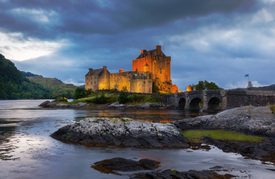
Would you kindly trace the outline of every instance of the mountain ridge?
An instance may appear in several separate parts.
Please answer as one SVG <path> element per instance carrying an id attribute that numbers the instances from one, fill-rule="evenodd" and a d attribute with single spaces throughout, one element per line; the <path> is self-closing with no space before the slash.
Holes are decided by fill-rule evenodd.
<path id="1" fill-rule="evenodd" d="M 50 91 L 44 88 L 40 85 L 32 82 L 23 75 L 16 67 L 13 62 L 12 62 L 4 57 L 4 55 L 0 54 L 0 99 L 42 99 L 49 98 L 50 96 Z"/>

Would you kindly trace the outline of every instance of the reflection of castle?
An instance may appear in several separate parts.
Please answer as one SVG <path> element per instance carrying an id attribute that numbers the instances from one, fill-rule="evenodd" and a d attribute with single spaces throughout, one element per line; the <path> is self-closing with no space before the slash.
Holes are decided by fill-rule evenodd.
<path id="1" fill-rule="evenodd" d="M 161 50 L 161 46 L 156 46 L 156 50 L 145 51 L 147 50 L 141 50 L 141 53 L 137 59 L 133 60 L 133 64 L 132 69 L 134 71 L 124 72 L 121 68 L 118 73 L 110 73 L 105 65 L 102 69 L 96 69 L 94 70 L 90 68 L 88 72 L 85 77 L 85 89 L 92 89 L 93 91 L 111 89 L 117 89 L 120 91 L 124 90 L 132 92 L 143 93 L 152 93 L 153 88 L 153 84 L 158 87 L 160 92 L 170 92 L 174 93 L 177 92 L 177 86 L 172 84 L 170 70 L 171 57 L 166 57 L 164 53 Z"/>

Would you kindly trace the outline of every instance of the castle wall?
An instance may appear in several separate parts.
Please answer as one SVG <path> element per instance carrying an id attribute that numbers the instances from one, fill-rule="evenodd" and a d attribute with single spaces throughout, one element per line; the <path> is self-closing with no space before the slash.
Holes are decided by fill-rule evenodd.
<path id="1" fill-rule="evenodd" d="M 102 72 L 100 74 L 98 80 L 98 90 L 106 90 L 110 89 L 110 73 L 106 70 L 108 69 L 104 67 Z"/>
<path id="2" fill-rule="evenodd" d="M 170 73 L 170 69 L 171 57 L 153 57 L 153 61 L 152 72 L 154 79 L 158 78 L 161 82 L 170 82 L 171 80 Z"/>
<path id="3" fill-rule="evenodd" d="M 91 91 L 97 91 L 98 89 L 98 76 L 96 75 L 86 75 L 85 78 L 85 88 L 86 90 L 91 89 L 93 90 Z"/>
<path id="4" fill-rule="evenodd" d="M 130 86 L 131 92 L 142 93 L 152 93 L 152 85 L 153 81 L 150 79 L 131 79 L 130 82 Z"/>
<path id="5" fill-rule="evenodd" d="M 130 91 L 130 77 L 132 72 L 123 72 L 119 73 L 111 73 L 110 76 L 110 89 L 116 89 L 120 91 L 122 91 L 126 86 L 127 91 Z"/>
<path id="6" fill-rule="evenodd" d="M 152 73 L 152 76 L 153 80 L 157 78 L 162 82 L 169 82 L 171 81 L 170 70 L 171 57 L 167 56 L 169 57 L 154 56 L 149 54 L 149 55 L 142 58 L 137 59 L 133 60 L 133 64 L 132 69 L 135 73 L 136 69 L 139 72 L 148 72 Z"/>

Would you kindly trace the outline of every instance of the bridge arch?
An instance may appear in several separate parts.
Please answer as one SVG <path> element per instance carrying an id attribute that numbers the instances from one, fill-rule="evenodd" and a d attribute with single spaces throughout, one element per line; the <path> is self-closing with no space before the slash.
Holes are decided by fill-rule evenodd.
<path id="1" fill-rule="evenodd" d="M 207 107 L 207 111 L 210 112 L 216 112 L 220 110 L 221 109 L 220 107 L 220 103 L 222 102 L 220 98 L 216 97 L 213 97 L 209 99 Z"/>
<path id="2" fill-rule="evenodd" d="M 179 104 L 178 108 L 181 109 L 185 109 L 186 101 L 186 99 L 184 98 L 180 98 L 179 103 L 177 104 Z"/>
<path id="3" fill-rule="evenodd" d="M 189 109 L 192 110 L 200 110 L 201 108 L 200 104 L 202 101 L 202 99 L 198 97 L 196 97 L 192 99 L 189 104 Z"/>

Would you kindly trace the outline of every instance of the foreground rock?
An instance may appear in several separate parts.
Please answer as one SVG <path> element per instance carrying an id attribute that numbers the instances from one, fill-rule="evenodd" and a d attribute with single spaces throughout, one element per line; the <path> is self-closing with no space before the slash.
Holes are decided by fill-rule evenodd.
<path id="1" fill-rule="evenodd" d="M 74 104 L 68 104 L 58 103 L 54 101 L 46 101 L 42 103 L 38 106 L 45 108 L 83 108 L 81 107 L 89 106 L 89 104 L 81 102 Z"/>
<path id="2" fill-rule="evenodd" d="M 214 179 L 212 178 L 219 179 L 227 179 L 235 177 L 237 177 L 229 174 L 221 175 L 211 170 L 207 170 L 199 171 L 192 170 L 185 172 L 181 172 L 171 169 L 172 170 L 156 171 L 155 171 L 147 173 L 139 173 L 132 176 L 131 179 Z"/>
<path id="3" fill-rule="evenodd" d="M 236 141 L 220 140 L 211 139 L 210 137 L 206 136 L 202 139 L 204 141 L 202 142 L 209 144 L 214 145 L 221 149 L 225 152 L 230 152 L 239 153 L 244 156 L 247 157 L 263 161 L 267 161 L 275 163 L 275 138 L 268 138 L 262 142 L 255 143 L 255 142 Z"/>
<path id="4" fill-rule="evenodd" d="M 192 129 L 222 129 L 226 130 L 252 134 L 257 135 L 271 136 L 275 137 L 275 116 L 269 108 L 270 107 L 256 107 L 246 106 L 248 107 L 243 107 L 226 110 L 219 113 L 215 115 L 211 115 L 201 116 L 193 118 L 184 119 L 174 122 L 177 127 L 183 130 Z"/>
<path id="5" fill-rule="evenodd" d="M 93 165 L 91 167 L 103 173 L 105 173 L 110 174 L 108 173 L 119 174 L 117 171 L 130 171 L 149 170 L 153 170 L 159 167 L 160 162 L 148 159 L 142 159 L 138 161 L 130 160 L 131 159 L 117 158 L 112 158 L 114 159 L 109 159 L 97 162 Z"/>
<path id="6" fill-rule="evenodd" d="M 247 107 L 243 107 L 231 109 L 221 112 L 215 115 L 211 115 L 201 116 L 193 118 L 184 119 L 177 121 L 173 122 L 176 126 L 182 130 L 193 129 L 222 129 L 226 130 L 233 131 L 255 135 L 265 136 L 267 138 L 261 142 L 246 142 L 240 141 L 218 140 L 214 140 L 207 136 L 203 138 L 203 142 L 209 144 L 214 145 L 221 149 L 225 152 L 230 152 L 239 153 L 244 156 L 254 159 L 258 159 L 258 160 L 275 162 L 275 116 L 269 108 L 270 107 L 253 107 L 249 106 Z"/>
<path id="7" fill-rule="evenodd" d="M 185 148 L 189 147 L 188 141 L 181 133 L 173 124 L 165 123 L 155 123 L 139 121 L 133 121 L 127 118 L 122 119 L 114 118 L 87 118 L 74 124 L 63 127 L 58 130 L 51 135 L 54 138 L 66 142 L 81 144 L 91 146 L 115 146 L 126 147 L 149 148 Z"/>

